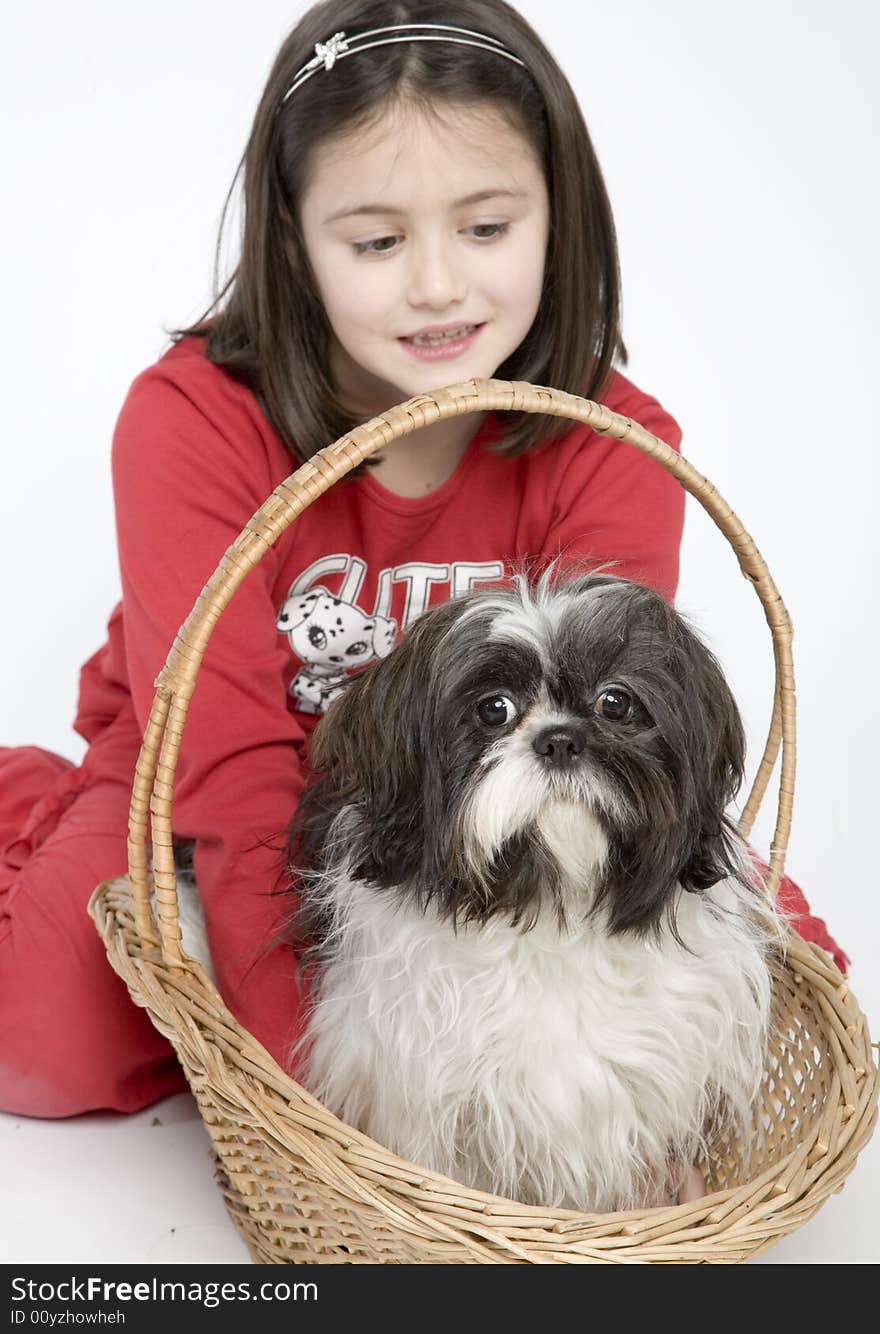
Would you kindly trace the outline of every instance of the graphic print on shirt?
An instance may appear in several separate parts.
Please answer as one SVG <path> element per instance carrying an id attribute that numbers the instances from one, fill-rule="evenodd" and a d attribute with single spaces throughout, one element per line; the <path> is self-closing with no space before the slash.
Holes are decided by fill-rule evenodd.
<path id="1" fill-rule="evenodd" d="M 291 684 L 290 691 L 301 711 L 311 713 L 323 712 L 331 701 L 340 693 L 349 669 L 388 655 L 394 646 L 397 626 L 395 621 L 382 617 L 368 617 L 356 606 L 341 599 L 320 585 L 305 593 L 290 593 L 279 612 L 276 624 L 278 630 L 287 633 L 291 647 L 305 663 Z"/>
<path id="2" fill-rule="evenodd" d="M 368 571 L 365 563 L 356 556 L 338 552 L 315 561 L 295 579 L 277 616 L 276 628 L 287 635 L 290 646 L 303 664 L 288 687 L 299 711 L 322 714 L 342 690 L 350 671 L 372 660 L 387 657 L 396 644 L 398 623 L 404 633 L 427 607 L 433 587 L 447 585 L 446 598 L 458 596 L 480 582 L 490 582 L 503 578 L 503 562 L 455 562 L 448 564 L 409 562 L 380 571 L 374 610 L 367 614 L 356 604 Z M 393 595 L 398 585 L 405 585 L 405 604 L 400 621 L 390 615 Z M 343 576 L 338 591 L 333 592 L 321 581 L 339 573 Z"/>

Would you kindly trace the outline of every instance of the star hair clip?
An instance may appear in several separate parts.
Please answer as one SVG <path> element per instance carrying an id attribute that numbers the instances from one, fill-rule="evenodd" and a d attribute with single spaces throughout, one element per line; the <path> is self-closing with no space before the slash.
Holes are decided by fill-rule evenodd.
<path id="1" fill-rule="evenodd" d="M 315 44 L 315 57 L 304 67 L 303 71 L 315 69 L 323 62 L 325 71 L 329 71 L 334 65 L 338 55 L 348 49 L 348 43 L 345 39 L 345 31 L 335 33 L 326 43 L 319 42 Z"/>

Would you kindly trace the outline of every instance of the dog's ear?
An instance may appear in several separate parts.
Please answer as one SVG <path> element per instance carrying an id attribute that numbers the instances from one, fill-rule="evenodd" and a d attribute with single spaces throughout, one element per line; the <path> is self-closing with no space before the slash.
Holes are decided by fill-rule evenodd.
<path id="1" fill-rule="evenodd" d="M 355 784 L 371 799 L 389 803 L 401 785 L 408 786 L 427 761 L 428 724 L 434 711 L 435 648 L 459 612 L 455 603 L 447 603 L 415 621 L 411 633 L 379 660 L 372 662 L 345 682 L 342 692 L 331 704 L 312 736 L 310 759 L 312 770 L 323 775 L 337 769 L 348 785 Z"/>
<path id="2" fill-rule="evenodd" d="M 663 673 L 651 704 L 658 740 L 654 756 L 630 754 L 627 766 L 630 800 L 639 814 L 634 826 L 623 825 L 610 841 L 609 855 L 596 900 L 608 908 L 612 930 L 645 929 L 658 923 L 679 885 L 689 892 L 701 892 L 724 878 L 742 874 L 735 830 L 725 811 L 742 782 L 745 745 L 744 730 L 737 706 L 717 659 L 674 612 L 675 622 L 669 626 Z"/>
<path id="3" fill-rule="evenodd" d="M 423 863 L 428 839 L 426 794 L 435 784 L 439 743 L 436 734 L 435 674 L 438 645 L 460 612 L 458 600 L 443 605 L 416 621 L 411 632 L 388 657 L 371 664 L 351 679 L 313 732 L 310 761 L 318 780 L 304 792 L 291 835 L 291 845 L 299 834 L 301 852 L 309 862 L 319 857 L 335 816 L 347 805 L 356 808 L 363 835 L 360 848 L 351 848 L 355 872 L 379 884 L 388 885 L 415 878 Z"/>
<path id="4" fill-rule="evenodd" d="M 740 873 L 735 827 L 725 812 L 741 786 L 744 773 L 745 739 L 742 721 L 736 704 L 719 668 L 712 689 L 713 716 L 709 719 L 717 737 L 713 753 L 706 757 L 703 775 L 695 774 L 696 836 L 693 848 L 680 874 L 680 882 L 687 891 L 700 892 L 724 878 Z"/>
<path id="5" fill-rule="evenodd" d="M 298 872 L 321 869 L 336 856 L 330 845 L 331 832 L 340 814 L 349 806 L 365 811 L 373 785 L 373 774 L 381 771 L 381 760 L 375 754 L 371 739 L 375 734 L 374 720 L 371 716 L 369 684 L 370 666 L 346 680 L 341 693 L 331 702 L 312 734 L 309 756 L 310 774 L 288 831 L 287 852 L 289 869 Z"/>
<path id="6" fill-rule="evenodd" d="M 691 821 L 695 831 L 692 847 L 678 878 L 685 889 L 698 892 L 727 877 L 738 873 L 735 828 L 724 812 L 740 788 L 744 776 L 745 738 L 742 720 L 735 700 L 717 659 L 694 633 L 686 629 L 685 650 L 688 661 L 686 666 L 692 686 L 694 704 L 690 715 L 687 742 L 692 761 L 690 800 L 693 806 Z"/>
<path id="7" fill-rule="evenodd" d="M 340 693 L 329 705 L 312 734 L 309 756 L 310 766 L 315 775 L 324 775 L 334 770 L 344 769 L 352 780 L 362 781 L 364 766 L 368 760 L 369 748 L 367 738 L 370 730 L 369 713 L 369 680 L 371 669 L 377 664 L 371 664 L 362 670 L 348 676 L 341 684 Z"/>

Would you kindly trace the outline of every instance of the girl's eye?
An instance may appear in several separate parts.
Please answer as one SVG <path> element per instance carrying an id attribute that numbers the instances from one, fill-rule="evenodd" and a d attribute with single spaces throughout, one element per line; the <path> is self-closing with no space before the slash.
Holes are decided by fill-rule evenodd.
<path id="1" fill-rule="evenodd" d="M 488 697 L 479 703 L 477 710 L 480 719 L 487 725 L 493 727 L 503 726 L 514 720 L 518 715 L 517 707 L 510 698 L 499 694 Z"/>
<path id="2" fill-rule="evenodd" d="M 394 243 L 398 238 L 392 235 L 364 242 L 356 242 L 352 244 L 356 254 L 372 253 L 377 254 L 389 253 L 390 247 L 385 244 L 388 242 Z"/>
<path id="3" fill-rule="evenodd" d="M 467 230 L 476 232 L 489 230 L 495 234 L 488 236 L 478 236 L 474 239 L 481 240 L 494 240 L 506 234 L 509 229 L 510 224 L 506 223 L 488 224 L 477 224 Z"/>
<path id="4" fill-rule="evenodd" d="M 387 254 L 398 248 L 395 243 L 400 239 L 396 234 L 361 242 L 352 242 L 355 255 L 370 254 Z M 485 224 L 476 224 L 464 230 L 475 233 L 482 233 L 474 236 L 475 240 L 483 242 L 492 241 L 498 239 L 508 233 L 510 223 L 487 223 Z"/>
<path id="5" fill-rule="evenodd" d="M 628 722 L 633 718 L 634 704 L 632 694 L 618 687 L 607 687 L 597 698 L 594 705 L 594 712 L 607 721 L 619 723 Z"/>

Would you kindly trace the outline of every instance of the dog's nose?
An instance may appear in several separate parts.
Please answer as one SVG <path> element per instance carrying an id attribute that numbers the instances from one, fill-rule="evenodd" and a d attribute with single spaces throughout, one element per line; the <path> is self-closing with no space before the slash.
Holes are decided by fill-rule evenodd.
<path id="1" fill-rule="evenodd" d="M 561 726 L 556 725 L 544 729 L 534 738 L 533 745 L 535 752 L 553 766 L 562 768 L 572 764 L 584 750 L 586 743 L 585 735 L 581 729 L 572 725 Z"/>

